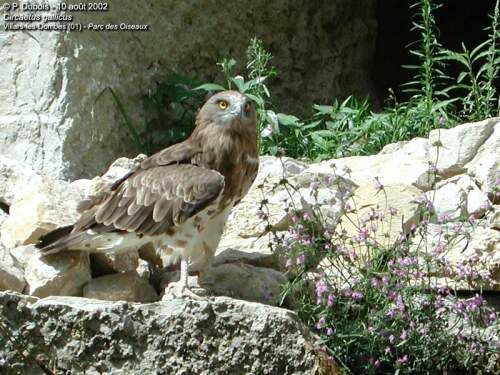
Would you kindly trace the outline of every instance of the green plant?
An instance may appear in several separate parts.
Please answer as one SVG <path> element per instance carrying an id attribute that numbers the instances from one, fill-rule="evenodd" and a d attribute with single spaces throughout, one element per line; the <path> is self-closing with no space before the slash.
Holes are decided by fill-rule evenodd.
<path id="1" fill-rule="evenodd" d="M 413 80 L 403 85 L 406 92 L 413 94 L 410 103 L 418 103 L 417 107 L 422 111 L 423 116 L 420 117 L 423 121 L 421 125 L 426 133 L 437 125 L 439 116 L 448 111 L 450 105 L 457 99 L 450 99 L 448 92 L 451 88 L 446 85 L 450 78 L 443 72 L 444 66 L 443 60 L 439 58 L 442 47 L 437 38 L 437 29 L 434 17 L 434 11 L 443 5 L 437 4 L 431 0 L 419 0 L 409 7 L 415 10 L 412 31 L 419 33 L 419 39 L 415 44 L 419 47 L 410 50 L 410 54 L 414 55 L 418 60 L 418 64 L 414 65 L 404 65 L 404 67 L 415 72 Z"/>
<path id="2" fill-rule="evenodd" d="M 498 115 L 500 107 L 497 90 L 495 84 L 495 80 L 498 79 L 500 66 L 500 50 L 498 47 L 498 41 L 500 37 L 499 25 L 500 21 L 499 1 L 497 0 L 493 12 L 490 16 L 492 21 L 488 31 L 490 31 L 488 39 L 476 47 L 471 52 L 462 42 L 462 52 L 456 52 L 448 50 L 442 51 L 442 59 L 448 61 L 453 61 L 457 63 L 461 66 L 462 70 L 457 79 L 457 84 L 451 87 L 454 89 L 458 89 L 460 93 L 465 92 L 464 96 L 458 98 L 461 102 L 465 118 L 469 120 L 479 120 L 484 118 Z"/>
<path id="3" fill-rule="evenodd" d="M 254 101 L 256 107 L 258 135 L 262 132 L 266 122 L 272 114 L 269 114 L 267 109 L 270 105 L 270 99 L 271 95 L 267 86 L 267 81 L 276 75 L 275 69 L 271 65 L 272 55 L 265 49 L 262 41 L 257 38 L 252 38 L 246 51 L 246 72 L 247 80 L 241 75 L 236 74 L 237 61 L 231 58 L 226 58 L 218 63 L 223 73 L 225 80 L 225 86 L 213 83 L 206 83 L 195 88 L 195 90 L 215 91 L 232 90 L 236 90 L 245 94 Z"/>
<path id="4" fill-rule="evenodd" d="M 154 88 L 149 93 L 143 97 L 143 107 L 145 115 L 143 129 L 140 135 L 143 144 L 142 149 L 149 154 L 171 145 L 182 141 L 188 137 L 194 128 L 197 110 L 202 106 L 204 99 L 203 93 L 193 89 L 200 85 L 200 80 L 194 77 L 189 77 L 170 72 L 164 81 L 156 83 Z"/>

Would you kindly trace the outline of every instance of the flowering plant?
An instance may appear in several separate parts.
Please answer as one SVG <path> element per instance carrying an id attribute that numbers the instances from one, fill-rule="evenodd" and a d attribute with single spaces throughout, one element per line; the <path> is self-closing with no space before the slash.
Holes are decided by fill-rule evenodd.
<path id="1" fill-rule="evenodd" d="M 440 226 L 434 244 L 426 240 L 431 228 L 442 220 L 435 215 L 431 201 L 423 198 L 416 203 L 419 209 L 417 219 L 407 228 L 402 228 L 395 238 L 391 226 L 397 226 L 398 210 L 385 204 L 367 209 L 357 206 L 355 197 L 346 193 L 340 220 L 336 223 L 326 222 L 319 204 L 300 209 L 293 201 L 286 209 L 292 223 L 285 234 L 274 233 L 271 248 L 283 258 L 289 280 L 283 291 L 283 301 L 287 301 L 321 338 L 324 350 L 350 373 L 440 373 L 448 371 L 475 372 L 486 372 L 498 370 L 498 324 L 496 312 L 488 306 L 481 293 L 482 287 L 490 282 L 491 278 L 478 259 L 455 265 L 446 258 L 447 251 L 468 235 L 478 224 L 473 218 L 468 222 Z M 475 286 L 478 292 L 471 295 L 461 295 L 454 288 L 462 283 Z M 376 194 L 385 194 L 385 188 L 377 178 L 373 183 Z M 318 182 L 313 180 L 311 187 L 313 196 L 318 196 Z M 334 185 L 336 179 L 330 176 L 326 182 Z M 288 181 L 284 178 L 278 184 L 287 185 Z"/>

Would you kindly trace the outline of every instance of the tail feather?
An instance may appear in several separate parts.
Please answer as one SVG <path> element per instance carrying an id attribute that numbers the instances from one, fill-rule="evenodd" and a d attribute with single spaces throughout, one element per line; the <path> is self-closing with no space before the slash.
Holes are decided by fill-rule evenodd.
<path id="1" fill-rule="evenodd" d="M 60 252 L 60 251 L 67 250 L 89 238 L 89 235 L 85 232 L 71 233 L 73 229 L 73 225 L 69 225 L 64 227 L 58 228 L 41 237 L 39 241 L 35 246 L 42 251 L 44 256 Z"/>

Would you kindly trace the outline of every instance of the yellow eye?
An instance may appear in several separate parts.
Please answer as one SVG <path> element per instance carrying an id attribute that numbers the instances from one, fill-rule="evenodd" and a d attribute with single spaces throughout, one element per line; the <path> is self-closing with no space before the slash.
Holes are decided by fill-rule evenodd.
<path id="1" fill-rule="evenodd" d="M 218 102 L 219 108 L 223 110 L 227 109 L 228 105 L 228 103 L 226 101 L 222 100 Z"/>

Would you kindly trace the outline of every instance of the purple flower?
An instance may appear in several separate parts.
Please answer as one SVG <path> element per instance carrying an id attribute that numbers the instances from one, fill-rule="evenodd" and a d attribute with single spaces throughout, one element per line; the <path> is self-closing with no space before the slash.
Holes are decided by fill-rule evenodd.
<path id="1" fill-rule="evenodd" d="M 401 312 L 405 312 L 406 308 L 406 306 L 401 295 L 399 294 L 398 293 L 396 300 L 396 305 L 397 307 Z"/>
<path id="2" fill-rule="evenodd" d="M 391 353 L 391 348 L 388 346 L 387 346 L 384 351 L 385 354 L 387 355 Z"/>
<path id="3" fill-rule="evenodd" d="M 334 302 L 336 298 L 333 294 L 329 294 L 328 297 L 327 302 L 327 306 L 329 307 L 333 306 Z"/>
<path id="4" fill-rule="evenodd" d="M 370 281 L 371 285 L 375 288 L 379 288 L 381 285 L 381 281 L 377 278 L 372 278 Z"/>
<path id="5" fill-rule="evenodd" d="M 362 292 L 358 291 L 353 291 L 355 292 L 352 292 L 351 296 L 354 300 L 358 301 L 362 299 L 363 299 L 364 296 Z"/>
<path id="6" fill-rule="evenodd" d="M 405 340 L 408 338 L 408 332 L 405 330 L 403 330 L 400 336 L 400 339 L 404 341 Z"/>
<path id="7" fill-rule="evenodd" d="M 306 255 L 302 254 L 298 256 L 296 260 L 297 265 L 303 264 L 305 260 L 305 256 Z"/>
<path id="8" fill-rule="evenodd" d="M 366 227 L 364 227 L 359 230 L 358 241 L 361 242 L 365 241 L 368 238 L 369 234 L 369 233 Z"/>
<path id="9" fill-rule="evenodd" d="M 323 328 L 323 327 L 325 323 L 325 317 L 321 317 L 318 322 L 316 326 L 318 330 Z"/>
<path id="10" fill-rule="evenodd" d="M 394 335 L 391 334 L 388 338 L 390 344 L 393 344 L 395 340 L 395 339 Z"/>
<path id="11" fill-rule="evenodd" d="M 408 359 L 408 355 L 405 354 L 403 357 L 401 357 L 396 360 L 396 364 L 400 365 L 404 365 L 404 364 L 408 363 L 409 357 Z"/>
<path id="12" fill-rule="evenodd" d="M 332 184 L 334 183 L 336 179 L 335 175 L 330 175 L 325 178 L 325 182 L 328 184 Z"/>
<path id="13" fill-rule="evenodd" d="M 333 335 L 334 331 L 334 329 L 332 328 L 328 328 L 326 332 L 326 335 L 329 336 Z"/>
<path id="14" fill-rule="evenodd" d="M 387 316 L 390 318 L 394 318 L 397 314 L 396 310 L 395 309 L 391 309 L 386 313 L 386 317 Z"/>
<path id="15" fill-rule="evenodd" d="M 316 287 L 316 294 L 318 298 L 322 298 L 321 297 L 327 290 L 327 286 L 324 280 L 322 279 L 321 279 L 317 281 L 315 285 Z"/>
<path id="16" fill-rule="evenodd" d="M 286 263 L 286 267 L 289 268 L 291 268 L 293 265 L 293 263 L 291 259 L 287 259 Z"/>

